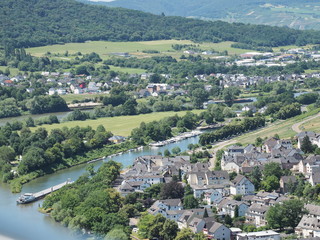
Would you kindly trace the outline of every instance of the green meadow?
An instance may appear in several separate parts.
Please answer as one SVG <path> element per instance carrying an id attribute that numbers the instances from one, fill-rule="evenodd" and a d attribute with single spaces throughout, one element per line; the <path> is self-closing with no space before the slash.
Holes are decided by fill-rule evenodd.
<path id="1" fill-rule="evenodd" d="M 63 122 L 59 124 L 46 125 L 42 125 L 38 127 L 43 127 L 50 131 L 55 128 L 72 127 L 78 126 L 83 127 L 90 126 L 95 130 L 99 125 L 103 125 L 106 129 L 116 135 L 127 136 L 131 134 L 132 129 L 139 127 L 140 123 L 143 122 L 148 123 L 157 120 L 157 121 L 163 118 L 176 115 L 181 116 L 185 115 L 187 111 L 174 112 L 172 111 L 170 112 L 161 112 L 131 116 L 124 116 L 112 117 L 100 118 L 95 120 L 77 121 Z M 205 110 L 193 110 L 192 113 L 198 114 Z M 37 128 L 31 128 L 34 130 Z"/>
<path id="2" fill-rule="evenodd" d="M 239 49 L 230 47 L 233 42 L 227 41 L 229 42 L 211 43 L 207 42 L 203 43 L 195 43 L 191 41 L 187 40 L 159 40 L 157 41 L 124 42 L 95 41 L 90 41 L 83 43 L 72 43 L 52 45 L 40 47 L 30 48 L 27 49 L 27 52 L 35 56 L 39 57 L 45 55 L 47 52 L 64 54 L 67 50 L 69 54 L 74 54 L 78 52 L 85 54 L 93 52 L 97 53 L 104 59 L 108 58 L 112 53 L 127 52 L 131 54 L 140 57 L 145 57 L 152 56 L 158 54 L 152 54 L 144 53 L 141 51 L 148 50 L 156 50 L 160 52 L 160 54 L 165 54 L 174 55 L 178 53 L 182 55 L 182 51 L 180 52 L 173 50 L 171 46 L 174 44 L 193 44 L 200 48 L 204 50 L 211 50 L 222 51 L 227 50 L 229 54 L 241 54 L 250 50 Z M 61 57 L 61 59 L 69 59 L 71 58 L 65 57 Z"/>

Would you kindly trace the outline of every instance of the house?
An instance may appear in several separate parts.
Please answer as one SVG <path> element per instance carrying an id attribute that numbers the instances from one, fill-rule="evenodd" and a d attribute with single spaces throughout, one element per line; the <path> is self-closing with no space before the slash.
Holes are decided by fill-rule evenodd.
<path id="1" fill-rule="evenodd" d="M 56 93 L 56 89 L 52 88 L 50 88 L 48 92 L 49 95 L 54 95 Z"/>
<path id="2" fill-rule="evenodd" d="M 282 176 L 280 179 L 280 189 L 281 193 L 284 193 L 291 192 L 293 187 L 297 184 L 297 178 L 294 176 Z"/>
<path id="3" fill-rule="evenodd" d="M 278 139 L 277 139 L 273 137 L 265 141 L 264 146 L 267 153 L 270 153 L 274 146 L 276 146 L 278 143 Z"/>
<path id="4" fill-rule="evenodd" d="M 181 199 L 168 199 L 166 200 L 158 200 L 155 202 L 153 204 L 147 211 L 149 213 L 153 215 L 162 214 L 164 217 L 169 218 L 173 220 L 177 220 L 177 216 L 182 215 L 183 211 L 179 211 L 182 210 L 183 210 Z M 174 214 L 173 215 L 173 210 L 176 213 Z"/>
<path id="5" fill-rule="evenodd" d="M 305 207 L 308 212 L 308 213 L 303 216 L 298 225 L 295 229 L 295 234 L 299 236 L 301 238 L 320 237 L 320 206 L 315 205 L 311 204 L 306 204 Z"/>
<path id="6" fill-rule="evenodd" d="M 222 201 L 224 194 L 225 196 L 224 188 L 223 190 L 217 189 L 213 189 L 210 191 L 208 191 L 204 193 L 204 197 L 203 201 L 204 201 L 209 205 L 213 205 L 218 203 Z"/>
<path id="7" fill-rule="evenodd" d="M 245 216 L 245 214 L 248 208 L 249 208 L 249 204 L 246 203 L 241 201 L 237 201 L 232 199 L 226 198 L 224 198 L 218 205 L 219 216 L 220 215 L 228 215 L 232 217 L 233 218 L 236 216 Z M 237 213 L 235 212 L 238 211 Z"/>
<path id="8" fill-rule="evenodd" d="M 230 186 L 230 194 L 235 195 L 247 195 L 254 194 L 255 188 L 252 182 L 244 176 L 242 175 L 238 175 L 232 182 Z"/>
<path id="9" fill-rule="evenodd" d="M 245 147 L 244 149 L 244 147 L 235 145 L 230 146 L 225 152 L 225 155 L 229 156 L 232 155 L 243 154 L 244 152 Z"/>
<path id="10" fill-rule="evenodd" d="M 315 172 L 311 174 L 309 180 L 310 184 L 313 186 L 318 185 L 316 184 L 320 184 L 320 172 Z"/>
<path id="11" fill-rule="evenodd" d="M 76 87 L 78 88 L 74 88 L 73 93 L 76 94 L 80 94 L 84 93 L 84 90 L 80 88 Z"/>
<path id="12" fill-rule="evenodd" d="M 296 135 L 296 137 L 298 141 L 298 148 L 301 149 L 301 145 L 304 138 L 304 137 L 308 137 L 312 144 L 316 144 L 319 148 L 320 146 L 320 141 L 319 134 L 316 133 L 311 131 L 303 131 L 305 132 L 301 132 Z"/>
<path id="13" fill-rule="evenodd" d="M 204 219 L 205 223 L 205 228 L 203 229 L 203 233 L 212 239 L 221 240 L 230 240 L 231 238 L 231 232 L 229 228 L 228 228 L 224 225 L 213 220 L 215 219 L 211 217 L 212 218 L 206 218 Z"/>
<path id="14" fill-rule="evenodd" d="M 280 233 L 274 232 L 276 231 L 268 230 L 266 231 L 262 231 L 246 233 L 238 233 L 236 239 L 239 240 L 280 240 Z"/>
<path id="15" fill-rule="evenodd" d="M 187 174 L 187 179 L 189 184 L 192 185 L 202 186 L 205 185 L 225 185 L 229 183 L 229 176 L 227 171 L 199 171 L 195 172 L 192 172 Z"/>
<path id="16" fill-rule="evenodd" d="M 247 105 L 249 106 L 244 106 L 242 109 L 242 111 L 252 111 L 254 114 L 257 110 L 256 107 L 252 105 Z"/>
<path id="17" fill-rule="evenodd" d="M 306 174 L 310 174 L 314 172 L 320 171 L 320 155 L 309 155 L 306 159 L 300 160 L 298 164 L 297 165 L 296 170 L 300 172 L 301 173 Z"/>
<path id="18" fill-rule="evenodd" d="M 246 218 L 246 222 L 249 224 L 255 225 L 257 227 L 266 226 L 267 224 L 266 218 L 266 214 L 270 206 L 263 205 L 259 204 L 252 204 L 248 209 L 245 215 Z"/>
<path id="19" fill-rule="evenodd" d="M 116 144 L 124 142 L 126 139 L 125 137 L 116 135 L 111 137 L 108 139 L 108 140 Z"/>
<path id="20" fill-rule="evenodd" d="M 119 187 L 119 190 L 122 196 L 125 196 L 130 193 L 135 192 L 141 192 L 147 188 L 151 186 L 150 184 L 142 181 L 128 181 L 124 180 Z"/>

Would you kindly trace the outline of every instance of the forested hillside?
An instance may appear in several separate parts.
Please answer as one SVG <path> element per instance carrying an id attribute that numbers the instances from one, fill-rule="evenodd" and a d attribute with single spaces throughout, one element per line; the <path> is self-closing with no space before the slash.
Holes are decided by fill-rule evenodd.
<path id="1" fill-rule="evenodd" d="M 171 39 L 171 38 L 182 39 L 188 39 L 196 41 L 222 41 L 226 40 L 262 46 L 278 46 L 292 44 L 320 43 L 320 32 L 310 31 L 301 31 L 285 28 L 273 27 L 258 25 L 234 24 L 218 21 L 214 22 L 210 22 L 179 17 L 168 17 L 150 14 L 132 10 L 112 8 L 82 4 L 73 0 L 7 0 L 5 1 L 0 1 L 0 18 L 3 19 L 0 23 L 0 39 L 2 43 L 10 42 L 16 47 L 26 47 L 46 45 L 55 43 L 76 42 L 82 42 L 88 40 L 135 41 L 144 40 Z"/>
<path id="2" fill-rule="evenodd" d="M 77 1 L 116 7 L 121 7 L 143 11 L 158 14 L 164 13 L 165 15 L 190 17 L 214 20 L 221 20 L 231 22 L 238 22 L 262 24 L 277 26 L 287 26 L 298 29 L 320 29 L 320 6 L 318 1 L 310 0 L 243 0 L 239 1 L 231 0 L 177 0 L 173 1 L 167 0 L 116 0 L 112 1 L 98 0 L 79 0 Z"/>

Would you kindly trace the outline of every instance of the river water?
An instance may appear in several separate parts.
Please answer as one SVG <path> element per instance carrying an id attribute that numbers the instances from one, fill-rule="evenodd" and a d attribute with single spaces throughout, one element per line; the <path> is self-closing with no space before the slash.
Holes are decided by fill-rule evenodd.
<path id="1" fill-rule="evenodd" d="M 40 201 L 25 205 L 17 205 L 16 200 L 20 194 L 12 194 L 8 186 L 4 184 L 0 184 L 0 240 L 2 239 L 1 235 L 3 235 L 16 240 L 68 240 L 85 239 L 85 237 L 55 222 L 48 216 L 37 211 L 38 206 L 43 202 Z M 85 172 L 86 164 L 85 164 L 62 170 L 56 173 L 44 176 L 24 185 L 22 192 L 37 192 L 65 181 L 69 178 L 75 180 Z M 198 143 L 199 136 L 197 136 L 164 146 L 157 148 L 152 148 L 146 147 L 142 150 L 138 150 L 113 157 L 112 159 L 121 163 L 125 167 L 131 165 L 136 157 L 146 155 L 155 155 L 159 152 L 163 153 L 167 149 L 171 151 L 173 148 L 178 146 L 183 151 L 187 150 L 187 146 L 191 143 Z M 101 166 L 102 161 L 93 163 L 96 169 Z"/>
<path id="2" fill-rule="evenodd" d="M 0 183 L 0 240 L 2 240 L 2 236 L 5 236 L 11 239 L 18 240 L 71 240 L 86 239 L 86 237 L 67 228 L 54 221 L 48 216 L 38 212 L 38 208 L 42 201 L 40 201 L 25 205 L 16 205 L 16 199 L 22 194 L 12 194 L 9 189 L 8 185 Z M 56 173 L 44 176 L 24 185 L 22 192 L 37 192 L 65 181 L 69 178 L 75 180 L 85 172 L 86 165 L 85 164 L 62 170 Z M 121 163 L 125 167 L 131 165 L 136 157 L 146 155 L 155 155 L 159 152 L 163 153 L 167 149 L 171 151 L 173 148 L 178 146 L 183 151 L 187 150 L 188 144 L 193 143 L 193 144 L 198 143 L 199 136 L 197 136 L 174 143 L 169 144 L 165 146 L 157 148 L 152 148 L 146 147 L 142 150 L 135 151 L 116 156 L 111 159 Z M 26 119 L 29 116 L 21 116 L 21 117 L 5 119 L 0 119 L 0 126 L 9 121 Z M 60 120 L 66 116 L 69 112 L 63 112 L 61 113 L 54 113 Z M 40 115 L 32 115 L 32 117 L 36 119 L 42 117 L 48 116 L 51 114 L 42 114 Z M 93 163 L 96 169 L 100 167 L 103 161 Z M 256 97 L 251 100 L 256 101 Z M 300 95 L 301 93 L 295 94 Z"/>

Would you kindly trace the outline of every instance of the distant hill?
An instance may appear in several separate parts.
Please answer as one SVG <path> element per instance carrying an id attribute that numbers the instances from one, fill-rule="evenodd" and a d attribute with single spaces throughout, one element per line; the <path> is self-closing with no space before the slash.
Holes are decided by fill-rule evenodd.
<path id="1" fill-rule="evenodd" d="M 28 47 L 45 45 L 57 43 L 74 42 L 83 42 L 89 40 L 132 41 L 148 40 L 171 39 L 186 39 L 196 41 L 233 41 L 258 46 L 278 46 L 294 44 L 320 43 L 320 32 L 312 31 L 300 31 L 292 29 L 257 25 L 252 25 L 236 23 L 229 23 L 218 21 L 212 22 L 180 17 L 168 17 L 146 13 L 138 11 L 119 8 L 110 8 L 102 6 L 97 6 L 80 3 L 73 0 L 6 0 L 0 2 L 0 42 L 2 45 L 18 47 Z"/>
<path id="2" fill-rule="evenodd" d="M 264 24 L 278 26 L 287 26 L 298 29 L 320 29 L 320 5 L 319 1 L 311 0 L 195 0 L 121 0 L 107 1 L 101 0 L 78 0 L 84 2 L 90 2 L 93 4 L 100 4 L 115 7 L 121 7 L 143 11 L 158 14 L 165 13 L 165 15 L 191 17 L 215 20 L 221 20 L 231 22 L 239 22 L 259 24 Z"/>

